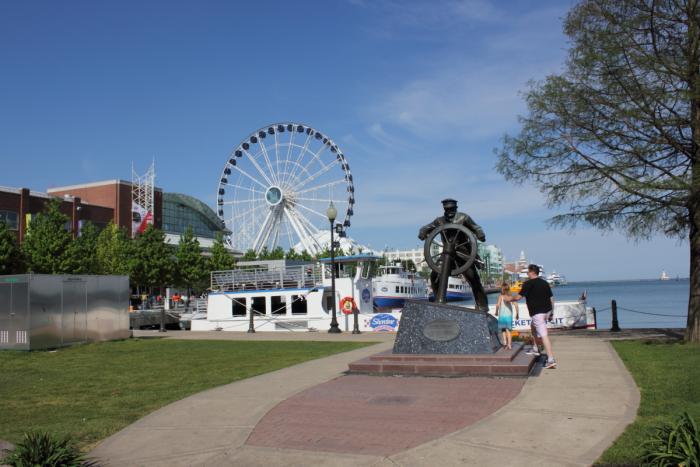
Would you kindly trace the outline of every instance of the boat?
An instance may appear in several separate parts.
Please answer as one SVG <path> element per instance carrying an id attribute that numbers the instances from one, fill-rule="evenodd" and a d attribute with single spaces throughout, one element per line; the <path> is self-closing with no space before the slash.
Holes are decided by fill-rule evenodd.
<path id="1" fill-rule="evenodd" d="M 565 277 L 561 275 L 560 275 L 555 271 L 554 271 L 546 277 L 546 280 L 552 287 L 568 285 Z"/>
<path id="2" fill-rule="evenodd" d="M 450 277 L 448 281 L 447 292 L 447 298 L 446 296 L 448 302 L 469 300 L 473 298 L 473 295 L 471 287 L 465 280 L 460 277 Z"/>
<path id="3" fill-rule="evenodd" d="M 380 266 L 378 276 L 372 279 L 372 286 L 374 306 L 380 309 L 385 309 L 402 308 L 406 299 L 411 299 L 424 300 L 428 299 L 428 288 L 426 280 L 417 276 L 415 273 L 407 271 L 400 263 L 395 265 Z"/>
<path id="4" fill-rule="evenodd" d="M 460 277 L 449 277 L 446 295 L 447 302 L 452 302 L 463 301 L 473 299 L 473 294 L 470 284 Z M 432 290 L 429 297 L 431 301 L 434 300 L 434 294 Z"/>
<path id="5" fill-rule="evenodd" d="M 520 293 L 521 289 L 522 289 L 523 281 L 519 280 L 518 280 L 513 284 L 511 285 L 510 290 L 511 293 L 516 293 L 514 294 Z"/>
<path id="6" fill-rule="evenodd" d="M 660 280 L 665 281 L 670 280 L 670 276 L 668 276 L 668 275 L 665 270 L 661 272 Z"/>
<path id="7" fill-rule="evenodd" d="M 351 331 L 353 327 L 352 315 L 343 313 L 343 304 L 351 303 L 353 309 L 358 311 L 360 331 L 397 331 L 400 313 L 377 313 L 374 307 L 371 275 L 372 267 L 381 257 L 361 254 L 334 258 L 335 268 L 331 267 L 331 258 L 323 258 L 318 263 L 304 262 L 290 262 L 282 260 L 239 262 L 237 269 L 211 272 L 211 291 L 208 295 L 206 319 L 190 319 L 190 331 L 232 331 L 245 332 L 251 327 L 257 331 L 326 331 L 330 327 L 334 300 L 338 322 L 342 331 Z M 335 274 L 335 297 L 332 286 Z"/>

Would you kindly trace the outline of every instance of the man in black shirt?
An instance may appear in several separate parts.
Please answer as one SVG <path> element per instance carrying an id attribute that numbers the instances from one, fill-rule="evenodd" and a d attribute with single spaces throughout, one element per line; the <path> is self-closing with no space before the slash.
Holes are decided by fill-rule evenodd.
<path id="1" fill-rule="evenodd" d="M 534 342 L 531 354 L 539 356 L 539 351 L 537 345 L 537 339 L 540 339 L 548 356 L 546 368 L 551 369 L 556 368 L 557 364 L 553 352 L 551 342 L 548 336 L 547 321 L 551 321 L 553 313 L 554 300 L 551 288 L 547 282 L 539 276 L 540 269 L 538 265 L 530 264 L 528 267 L 528 274 L 529 280 L 524 283 L 519 293 L 514 296 L 512 300 L 519 300 L 525 297 L 531 320 L 531 325 Z"/>

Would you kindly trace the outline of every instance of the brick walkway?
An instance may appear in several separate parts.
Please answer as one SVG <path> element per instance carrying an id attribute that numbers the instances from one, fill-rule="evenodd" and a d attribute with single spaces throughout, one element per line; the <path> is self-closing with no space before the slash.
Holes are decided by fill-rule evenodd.
<path id="1" fill-rule="evenodd" d="M 363 375 L 348 375 L 310 388 L 284 401 L 268 412 L 256 426 L 245 444 L 254 446 L 388 456 L 446 435 L 470 425 L 494 412 L 518 395 L 527 379 L 521 378 L 458 378 L 375 377 Z"/>

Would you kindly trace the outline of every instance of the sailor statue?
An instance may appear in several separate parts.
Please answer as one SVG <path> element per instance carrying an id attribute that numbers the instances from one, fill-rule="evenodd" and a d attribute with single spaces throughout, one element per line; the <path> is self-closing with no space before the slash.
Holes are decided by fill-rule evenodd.
<path id="1" fill-rule="evenodd" d="M 444 199 L 442 203 L 444 211 L 444 215 L 435 219 L 432 223 L 422 226 L 417 237 L 421 240 L 426 240 L 425 251 L 425 259 L 432 270 L 430 280 L 436 303 L 445 303 L 446 297 L 447 281 L 450 275 L 461 276 L 470 284 L 474 297 L 476 309 L 480 311 L 488 311 L 488 300 L 477 270 L 483 267 L 483 261 L 478 257 L 476 240 L 485 242 L 485 234 L 482 228 L 468 215 L 457 210 L 457 201 L 453 199 Z"/>

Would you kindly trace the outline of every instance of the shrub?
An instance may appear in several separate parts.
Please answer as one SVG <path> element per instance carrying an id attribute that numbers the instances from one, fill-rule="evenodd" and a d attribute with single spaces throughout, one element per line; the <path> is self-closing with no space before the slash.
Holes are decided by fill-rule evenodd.
<path id="1" fill-rule="evenodd" d="M 645 464 L 657 466 L 700 466 L 700 431 L 697 424 L 689 413 L 685 412 L 675 423 L 669 423 L 659 426 L 651 439 L 644 443 L 645 451 L 643 459 Z"/>
<path id="2" fill-rule="evenodd" d="M 58 439 L 47 433 L 35 432 L 25 433 L 21 442 L 7 455 L 0 462 L 15 467 L 32 467 L 36 466 L 59 467 L 95 467 L 99 465 L 94 461 L 87 459 L 72 442 L 69 438 Z"/>

